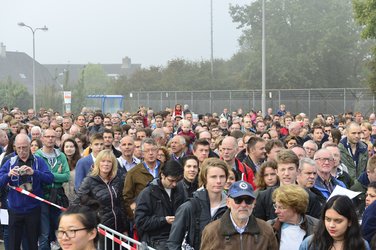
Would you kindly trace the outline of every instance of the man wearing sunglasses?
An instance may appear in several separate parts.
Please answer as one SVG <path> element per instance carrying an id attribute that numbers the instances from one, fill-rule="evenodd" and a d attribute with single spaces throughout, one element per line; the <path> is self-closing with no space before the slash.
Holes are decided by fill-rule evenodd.
<path id="1" fill-rule="evenodd" d="M 234 182 L 228 191 L 227 204 L 228 209 L 220 219 L 208 224 L 203 231 L 200 250 L 211 249 L 257 249 L 261 250 L 265 249 L 278 249 L 278 245 L 271 226 L 261 219 L 258 219 L 252 214 L 255 203 L 255 195 L 252 187 L 249 183 L 242 181 Z"/>

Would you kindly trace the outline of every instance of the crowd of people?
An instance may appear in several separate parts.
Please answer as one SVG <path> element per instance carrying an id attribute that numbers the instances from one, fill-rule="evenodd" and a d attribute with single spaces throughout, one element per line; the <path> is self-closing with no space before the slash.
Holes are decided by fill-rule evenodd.
<path id="1" fill-rule="evenodd" d="M 16 107 L 10 110 L 5 106 L 0 113 L 0 182 L 1 208 L 8 210 L 9 222 L 2 227 L 5 250 L 22 250 L 87 249 L 122 249 L 109 239 L 99 235 L 96 226 L 100 223 L 124 235 L 146 243 L 156 249 L 296 249 L 376 249 L 376 153 L 376 117 L 373 113 L 366 117 L 359 112 L 334 115 L 318 114 L 312 120 L 303 113 L 293 114 L 282 104 L 275 113 L 270 107 L 265 115 L 255 111 L 243 112 L 242 108 L 231 112 L 225 107 L 221 114 L 196 114 L 186 105 L 177 104 L 172 108 L 157 112 L 142 106 L 134 113 L 120 111 L 112 114 L 85 108 L 78 114 L 55 112 L 49 109 L 40 108 L 39 113 L 30 108 L 25 112 Z M 13 187 L 19 187 L 68 210 L 62 210 L 19 192 Z M 359 192 L 352 200 L 345 195 L 331 195 L 337 186 Z"/>

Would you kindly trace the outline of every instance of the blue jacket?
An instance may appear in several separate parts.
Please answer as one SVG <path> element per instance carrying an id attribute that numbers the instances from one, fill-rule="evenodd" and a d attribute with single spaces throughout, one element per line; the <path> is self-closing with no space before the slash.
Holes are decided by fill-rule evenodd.
<path id="1" fill-rule="evenodd" d="M 309 245 L 313 237 L 313 235 L 309 235 L 311 236 L 306 237 L 301 244 L 299 248 L 299 250 L 317 250 L 311 247 L 309 247 Z M 365 249 L 367 250 L 371 250 L 371 249 L 367 241 L 364 240 L 365 245 Z"/>
<path id="2" fill-rule="evenodd" d="M 75 172 L 75 178 L 74 187 L 76 192 L 78 191 L 81 184 L 84 179 L 88 174 L 91 170 L 91 169 L 94 164 L 93 159 L 91 154 L 89 154 L 89 155 L 83 158 L 79 159 L 76 165 Z"/>
<path id="3" fill-rule="evenodd" d="M 321 192 L 322 196 L 326 198 L 324 199 L 328 199 L 331 193 L 329 191 L 321 182 L 319 178 L 321 178 L 318 176 L 315 182 L 314 187 Z M 335 178 L 336 177 L 331 177 L 330 183 L 331 182 L 334 188 L 335 188 L 336 185 L 338 185 L 344 188 L 347 188 L 345 184 L 341 181 Z"/>
<path id="4" fill-rule="evenodd" d="M 50 184 L 54 181 L 54 177 L 46 164 L 42 158 L 36 156 L 30 155 L 28 160 L 32 161 L 32 169 L 34 170 L 34 174 L 30 178 L 32 182 L 32 193 L 38 196 L 42 197 L 43 195 L 42 184 Z M 10 189 L 8 195 L 8 209 L 16 213 L 25 214 L 40 206 L 40 201 L 20 193 L 16 190 Z M 4 164 L 0 169 L 0 186 L 4 187 L 9 184 L 9 185 L 18 187 L 20 183 L 19 177 L 9 177 L 8 174 L 11 168 L 13 168 L 18 165 L 19 160 L 18 156 L 14 156 L 4 163 Z"/>
<path id="5" fill-rule="evenodd" d="M 363 215 L 361 229 L 362 227 L 362 234 L 365 239 L 370 243 L 372 239 L 376 232 L 376 202 L 374 202 L 368 206 L 365 211 Z"/>

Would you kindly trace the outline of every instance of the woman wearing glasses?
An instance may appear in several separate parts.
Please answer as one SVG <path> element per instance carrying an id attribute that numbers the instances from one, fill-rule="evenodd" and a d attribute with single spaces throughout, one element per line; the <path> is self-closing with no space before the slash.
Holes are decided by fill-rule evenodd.
<path id="1" fill-rule="evenodd" d="M 285 185 L 281 186 L 274 191 L 272 196 L 274 204 L 273 204 L 277 218 L 268 221 L 272 226 L 278 242 L 280 250 L 297 250 L 304 239 L 313 233 L 318 221 L 317 219 L 305 214 L 307 210 L 309 199 L 308 193 L 304 189 L 299 186 L 291 184 L 293 185 Z"/>
<path id="2" fill-rule="evenodd" d="M 89 206 L 84 206 L 78 205 L 72 206 L 60 216 L 58 229 L 56 232 L 56 236 L 60 245 L 62 250 L 95 250 L 98 239 L 97 224 L 98 226 L 99 220 L 96 211 L 99 207 L 99 203 L 93 203 Z"/>

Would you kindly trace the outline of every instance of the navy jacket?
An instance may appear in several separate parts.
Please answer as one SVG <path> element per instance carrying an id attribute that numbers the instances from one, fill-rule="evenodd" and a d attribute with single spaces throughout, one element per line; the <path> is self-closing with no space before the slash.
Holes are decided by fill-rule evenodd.
<path id="1" fill-rule="evenodd" d="M 51 184 L 54 179 L 53 175 L 46 164 L 42 158 L 36 156 L 30 155 L 27 161 L 32 163 L 31 166 L 34 171 L 34 175 L 30 176 L 30 180 L 32 180 L 32 193 L 38 196 L 42 197 L 43 195 L 42 184 Z M 10 188 L 8 195 L 8 209 L 20 214 L 25 214 L 40 206 L 41 202 L 40 201 L 20 193 Z M 19 159 L 18 156 L 14 156 L 7 161 L 0 169 L 0 186 L 4 187 L 8 184 L 12 186 L 18 187 L 20 183 L 20 177 L 12 177 L 12 178 L 8 176 L 9 170 L 24 163 L 19 163 Z"/>
<path id="2" fill-rule="evenodd" d="M 93 159 L 91 154 L 89 154 L 89 155 L 83 158 L 79 159 L 76 165 L 75 172 L 75 176 L 74 187 L 76 192 L 78 191 L 81 184 L 84 179 L 88 174 L 91 170 L 91 169 L 94 164 Z"/>

